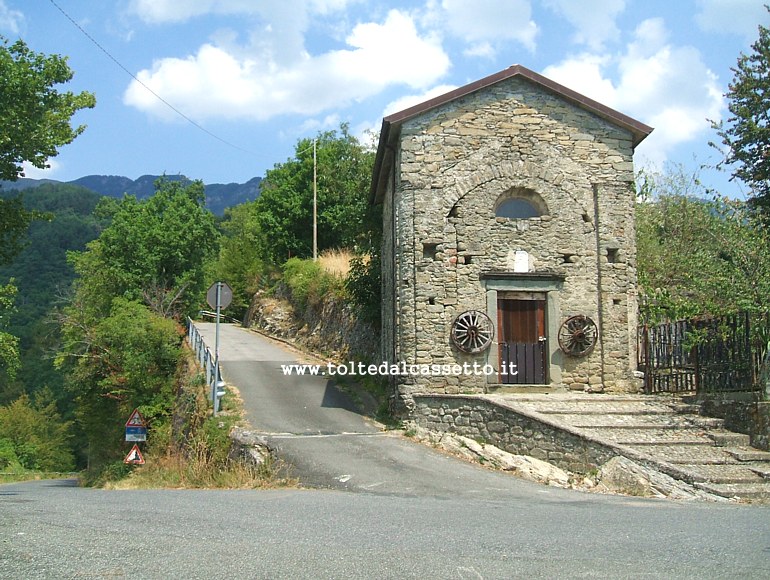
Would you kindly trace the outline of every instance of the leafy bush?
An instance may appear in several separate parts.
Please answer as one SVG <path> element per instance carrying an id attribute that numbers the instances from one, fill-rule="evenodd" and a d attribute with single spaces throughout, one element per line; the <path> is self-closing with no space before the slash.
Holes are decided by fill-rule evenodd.
<path id="1" fill-rule="evenodd" d="M 14 470 L 21 469 L 21 463 L 15 451 L 13 442 L 9 439 L 0 438 L 0 470 Z"/>
<path id="2" fill-rule="evenodd" d="M 345 286 L 353 302 L 357 307 L 362 318 L 376 329 L 380 329 L 381 321 L 381 268 L 379 256 L 374 254 L 366 259 L 361 256 L 356 256 L 351 259 L 349 272 L 345 280 Z"/>
<path id="3" fill-rule="evenodd" d="M 752 214 L 746 202 L 716 196 L 709 200 L 697 179 L 680 173 L 672 172 L 664 175 L 645 175 L 639 202 L 636 207 L 637 258 L 640 300 L 640 317 L 643 322 L 654 324 L 661 320 L 685 319 L 700 314 L 720 315 L 742 310 L 765 311 L 770 288 L 770 237 L 764 224 Z"/>
<path id="4" fill-rule="evenodd" d="M 282 267 L 283 272 L 282 281 L 290 290 L 292 303 L 303 309 L 310 306 L 319 304 L 325 296 L 331 294 L 339 296 L 345 295 L 345 287 L 343 278 L 325 271 L 318 262 L 296 258 L 291 258 Z"/>
<path id="5" fill-rule="evenodd" d="M 69 446 L 71 423 L 62 421 L 53 403 L 46 400 L 46 394 L 44 391 L 33 404 L 27 395 L 23 395 L 8 406 L 0 407 L 0 466 L 4 462 L 9 465 L 16 462 L 26 469 L 46 471 L 71 471 L 74 466 L 74 457 Z"/>

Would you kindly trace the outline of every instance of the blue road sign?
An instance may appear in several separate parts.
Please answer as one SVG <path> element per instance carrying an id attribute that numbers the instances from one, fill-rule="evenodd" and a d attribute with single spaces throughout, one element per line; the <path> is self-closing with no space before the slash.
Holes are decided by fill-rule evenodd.
<path id="1" fill-rule="evenodd" d="M 129 442 L 141 442 L 146 441 L 147 437 L 147 428 L 143 426 L 126 426 L 125 431 L 125 440 Z"/>

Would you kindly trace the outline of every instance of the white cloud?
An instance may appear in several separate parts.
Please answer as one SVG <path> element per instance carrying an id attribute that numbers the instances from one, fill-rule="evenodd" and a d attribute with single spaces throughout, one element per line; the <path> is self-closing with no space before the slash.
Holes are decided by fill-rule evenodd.
<path id="1" fill-rule="evenodd" d="M 641 23 L 625 53 L 614 56 L 600 56 L 589 54 L 573 57 L 543 71 L 544 75 L 571 88 L 654 127 L 655 131 L 642 143 L 637 151 L 657 164 L 663 162 L 671 149 L 679 144 L 703 138 L 711 126 L 707 119 L 719 120 L 723 106 L 723 96 L 715 75 L 705 64 L 700 53 L 694 47 L 670 45 L 663 20 L 651 19 Z"/>
<path id="2" fill-rule="evenodd" d="M 183 2 L 176 0 L 131 0 L 128 11 L 146 22 L 155 24 L 175 22 L 183 22 L 192 18 L 208 14 L 259 14 L 262 9 L 259 2 L 251 0 L 199 0 Z"/>
<path id="3" fill-rule="evenodd" d="M 418 104 L 447 93 L 457 88 L 455 85 L 439 85 L 419 94 L 407 95 L 400 98 L 387 104 L 383 112 L 383 117 L 399 112 Z"/>
<path id="4" fill-rule="evenodd" d="M 577 43 L 585 45 L 590 49 L 596 51 L 601 50 L 606 42 L 617 41 L 620 37 L 620 32 L 616 24 L 617 17 L 625 10 L 627 0 L 582 0 L 578 3 L 573 0 L 545 0 L 545 5 L 568 20 L 577 29 L 572 40 Z"/>
<path id="5" fill-rule="evenodd" d="M 337 114 L 330 114 L 321 119 L 309 119 L 302 123 L 296 135 L 305 135 L 325 130 L 333 130 L 339 127 L 341 120 L 340 116 Z"/>
<path id="6" fill-rule="evenodd" d="M 726 33 L 732 33 L 741 35 L 753 40 L 758 36 L 757 28 L 759 24 L 767 25 L 770 20 L 770 16 L 764 6 L 768 0 L 696 0 L 698 11 L 695 16 L 695 20 L 701 29 L 707 32 Z"/>
<path id="7" fill-rule="evenodd" d="M 506 41 L 513 40 L 521 43 L 530 50 L 534 51 L 538 28 L 532 17 L 531 0 L 506 0 L 502 3 L 498 0 L 442 0 L 441 6 L 448 30 L 455 36 L 464 40 L 471 45 L 468 54 L 478 53 L 488 56 L 489 46 L 496 41 Z"/>
<path id="8" fill-rule="evenodd" d="M 328 52 L 319 56 L 312 56 L 303 51 L 288 62 L 278 62 L 274 56 L 275 45 L 262 45 L 252 54 L 234 52 L 212 44 L 204 44 L 196 54 L 184 59 L 167 58 L 156 61 L 151 69 L 139 72 L 136 77 L 154 92 L 190 117 L 198 120 L 211 117 L 266 119 L 286 113 L 312 114 L 358 101 L 376 94 L 388 86 L 400 84 L 419 89 L 431 85 L 449 69 L 450 61 L 435 37 L 420 36 L 410 16 L 394 10 L 389 13 L 383 23 L 358 24 L 346 38 L 348 48 Z M 170 118 L 175 114 L 135 80 L 127 89 L 123 99 L 127 104 L 160 117 Z"/>
<path id="9" fill-rule="evenodd" d="M 24 177 L 32 179 L 54 179 L 57 171 L 61 169 L 61 165 L 58 161 L 49 158 L 47 162 L 48 168 L 44 169 L 40 169 L 35 167 L 26 161 L 22 164 L 24 175 Z"/>
<path id="10" fill-rule="evenodd" d="M 0 31 L 7 32 L 17 36 L 20 33 L 21 27 L 24 21 L 24 16 L 22 12 L 9 8 L 6 4 L 4 0 L 0 0 Z"/>
<path id="11" fill-rule="evenodd" d="M 183 22 L 204 15 L 264 15 L 279 10 L 286 10 L 300 20 L 304 20 L 304 14 L 313 13 L 324 15 L 338 11 L 359 0 L 283 0 L 279 2 L 272 0 L 265 1 L 251 0 L 190 0 L 181 2 L 177 0 L 131 0 L 127 11 L 148 23 L 158 24 L 163 23 Z"/>
<path id="12" fill-rule="evenodd" d="M 496 56 L 496 51 L 492 44 L 488 42 L 482 42 L 471 46 L 463 51 L 463 55 L 471 57 L 478 57 L 492 59 Z"/>

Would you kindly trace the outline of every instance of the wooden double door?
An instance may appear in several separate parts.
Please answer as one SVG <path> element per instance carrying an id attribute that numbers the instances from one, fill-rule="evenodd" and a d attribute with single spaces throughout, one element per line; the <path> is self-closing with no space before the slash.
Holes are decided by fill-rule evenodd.
<path id="1" fill-rule="evenodd" d="M 547 359 L 546 309 L 547 302 L 545 294 L 537 293 L 510 293 L 499 295 L 497 303 L 499 343 L 500 382 L 504 384 L 548 384 Z"/>

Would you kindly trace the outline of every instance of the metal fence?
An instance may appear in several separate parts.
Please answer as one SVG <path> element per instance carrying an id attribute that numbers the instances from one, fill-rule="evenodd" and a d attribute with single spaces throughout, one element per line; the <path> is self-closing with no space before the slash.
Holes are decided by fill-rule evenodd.
<path id="1" fill-rule="evenodd" d="M 214 396 L 217 391 L 217 384 L 221 379 L 221 373 L 214 354 L 211 350 L 205 343 L 202 336 L 192 320 L 188 317 L 187 326 L 187 335 L 188 341 L 203 371 L 208 386 L 209 398 L 216 399 L 215 405 L 218 406 L 218 397 Z"/>
<path id="2" fill-rule="evenodd" d="M 768 314 L 740 313 L 718 317 L 700 317 L 694 319 L 640 327 L 638 337 L 638 369 L 644 373 L 644 386 L 647 393 L 669 392 L 673 393 L 688 392 L 708 393 L 764 390 L 764 371 L 770 327 Z"/>

